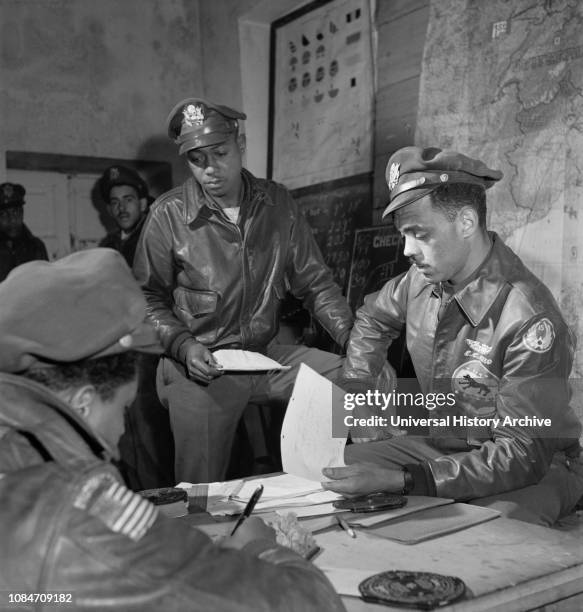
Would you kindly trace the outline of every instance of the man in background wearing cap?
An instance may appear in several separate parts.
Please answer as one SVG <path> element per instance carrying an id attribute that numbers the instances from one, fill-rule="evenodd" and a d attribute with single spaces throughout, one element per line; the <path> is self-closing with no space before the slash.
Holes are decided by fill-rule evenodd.
<path id="1" fill-rule="evenodd" d="M 353 319 L 350 310 L 321 255 L 310 228 L 288 191 L 277 183 L 256 178 L 242 167 L 243 142 L 238 123 L 245 114 L 197 98 L 180 102 L 169 114 L 168 131 L 185 157 L 193 176 L 183 185 L 163 195 L 153 205 L 136 252 L 134 271 L 146 294 L 149 315 L 159 331 L 166 353 L 158 369 L 158 390 L 161 399 L 169 408 L 175 443 L 175 478 L 196 483 L 224 479 L 236 426 L 248 402 L 285 402 L 289 397 L 300 361 L 327 377 L 335 377 L 342 364 L 340 356 L 300 346 L 277 345 L 273 341 L 278 331 L 280 304 L 287 290 L 302 300 L 341 348 L 346 344 Z M 292 370 L 273 373 L 223 373 L 211 351 L 218 348 L 245 349 L 264 353 Z"/>
<path id="2" fill-rule="evenodd" d="M 219 546 L 190 524 L 160 515 L 154 505 L 126 488 L 110 459 L 116 455 L 117 440 L 123 429 L 123 410 L 136 392 L 136 351 L 160 351 L 154 329 L 145 322 L 145 299 L 122 257 L 111 249 L 94 249 L 72 254 L 54 263 L 30 262 L 13 271 L 0 286 L 0 494 L 0 559 L 0 609 L 11 609 L 10 593 L 23 597 L 41 593 L 57 598 L 41 600 L 79 610 L 201 611 L 218 610 L 311 610 L 340 611 L 344 608 L 329 582 L 317 568 L 290 550 L 276 545 L 273 530 L 255 517 L 249 518 Z"/>
<path id="3" fill-rule="evenodd" d="M 34 236 L 23 221 L 23 207 L 25 203 L 25 189 L 22 185 L 10 183 L 3 183 L 0 187 L 0 282 L 4 279 L 13 268 L 23 263 L 34 260 L 48 260 L 47 250 L 42 240 Z"/>
<path id="4" fill-rule="evenodd" d="M 115 165 L 105 170 L 100 180 L 100 188 L 102 196 L 107 205 L 108 212 L 117 225 L 117 230 L 109 234 L 100 242 L 99 246 L 111 248 L 121 252 L 131 268 L 133 264 L 134 256 L 138 240 L 148 209 L 148 189 L 146 183 L 135 170 L 121 165 Z"/>
<path id="5" fill-rule="evenodd" d="M 364 494 L 380 490 L 446 497 L 490 506 L 513 518 L 549 525 L 572 510 L 583 493 L 583 467 L 579 462 L 581 425 L 569 404 L 568 378 L 573 360 L 574 340 L 549 289 L 533 275 L 495 233 L 486 231 L 486 189 L 502 178 L 502 173 L 456 152 L 432 148 L 407 147 L 394 153 L 386 168 L 391 201 L 384 214 L 394 214 L 395 225 L 405 239 L 404 253 L 413 263 L 409 271 L 389 281 L 379 292 L 369 295 L 358 312 L 348 347 L 344 378 L 356 382 L 369 379 L 380 369 L 387 347 L 405 326 L 408 347 L 425 401 L 425 417 L 437 420 L 429 424 L 429 435 L 404 435 L 385 441 L 349 446 L 345 452 L 348 468 L 325 469 L 326 488 L 345 494 Z M 395 406 L 400 416 L 411 415 L 410 406 Z M 434 393 L 443 393 L 441 403 L 436 405 Z M 485 420 L 454 421 L 454 417 Z"/>

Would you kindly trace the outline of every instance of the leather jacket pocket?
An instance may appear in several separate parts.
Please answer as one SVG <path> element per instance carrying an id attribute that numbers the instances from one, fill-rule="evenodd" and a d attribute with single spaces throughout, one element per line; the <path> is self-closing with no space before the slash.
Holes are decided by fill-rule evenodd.
<path id="1" fill-rule="evenodd" d="M 187 289 L 183 287 L 178 287 L 173 292 L 176 314 L 180 319 L 194 334 L 198 340 L 206 344 L 214 342 L 217 336 L 217 323 L 215 317 L 218 301 L 218 293 L 213 291 Z"/>

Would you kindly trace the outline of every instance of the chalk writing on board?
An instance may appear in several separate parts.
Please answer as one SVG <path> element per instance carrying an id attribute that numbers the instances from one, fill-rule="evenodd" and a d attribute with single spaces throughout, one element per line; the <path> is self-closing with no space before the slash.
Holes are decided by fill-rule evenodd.
<path id="1" fill-rule="evenodd" d="M 355 234 L 353 252 L 350 268 L 347 296 L 350 306 L 355 310 L 362 305 L 365 295 L 377 291 L 389 280 L 409 268 L 409 263 L 403 254 L 402 238 L 393 225 L 390 225 L 367 228 L 357 230 Z"/>
<path id="2" fill-rule="evenodd" d="M 344 289 L 346 288 L 352 254 L 352 246 L 356 228 L 370 224 L 372 197 L 370 179 L 368 175 L 357 177 L 351 177 L 350 181 L 336 181 L 318 186 L 317 191 L 310 187 L 294 191 L 294 197 L 308 222 L 326 263 L 331 269 L 337 283 Z"/>

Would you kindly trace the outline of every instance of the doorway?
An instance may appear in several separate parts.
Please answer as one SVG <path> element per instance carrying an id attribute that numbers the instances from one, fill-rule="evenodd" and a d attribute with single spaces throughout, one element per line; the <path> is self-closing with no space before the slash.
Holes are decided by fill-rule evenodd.
<path id="1" fill-rule="evenodd" d="M 105 169 L 112 165 L 122 165 L 135 169 L 145 180 L 153 197 L 167 190 L 172 186 L 171 165 L 167 162 L 102 158 L 21 152 L 6 152 L 6 181 L 23 184 L 26 190 L 24 213 L 24 221 L 31 231 L 45 243 L 50 259 L 56 259 L 75 251 L 96 247 L 105 236 L 114 229 L 99 190 L 98 180 Z"/>

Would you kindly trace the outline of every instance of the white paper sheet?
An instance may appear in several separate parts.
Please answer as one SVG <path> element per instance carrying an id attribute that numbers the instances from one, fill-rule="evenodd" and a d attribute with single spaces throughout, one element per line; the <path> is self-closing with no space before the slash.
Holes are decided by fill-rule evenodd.
<path id="1" fill-rule="evenodd" d="M 344 411 L 343 402 L 344 392 L 331 382 L 304 364 L 301 364 L 287 408 L 281 434 L 281 448 L 283 468 L 285 472 L 311 480 L 321 482 L 324 478 L 320 470 L 325 467 L 344 466 L 344 451 L 348 427 L 343 424 Z M 337 437 L 333 437 L 333 414 L 335 414 L 334 433 Z"/>
<path id="2" fill-rule="evenodd" d="M 251 351 L 232 349 L 221 349 L 214 352 L 213 355 L 224 371 L 260 371 L 283 370 L 289 370 L 291 366 L 285 366 L 270 358 L 260 353 Z"/>
<path id="3" fill-rule="evenodd" d="M 263 478 L 256 478 L 244 482 L 242 488 L 233 495 L 237 498 L 247 501 L 259 485 L 263 485 L 264 489 L 262 494 L 261 501 L 304 496 L 311 493 L 315 493 L 323 491 L 320 483 L 290 474 L 285 473 Z"/>

